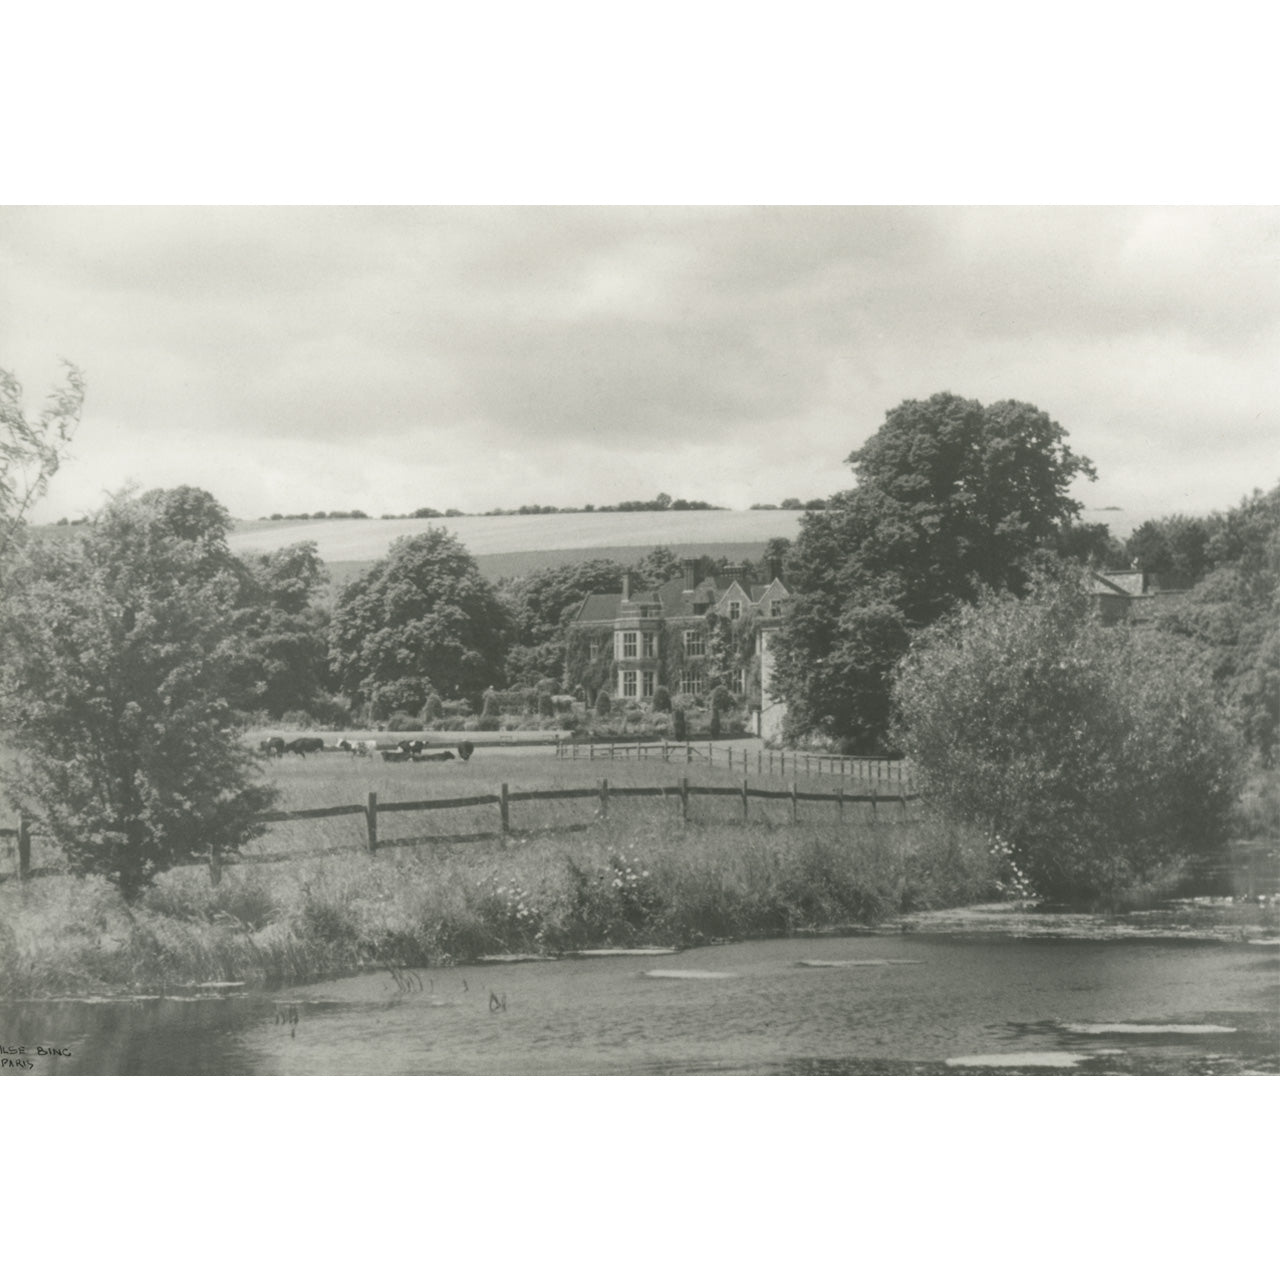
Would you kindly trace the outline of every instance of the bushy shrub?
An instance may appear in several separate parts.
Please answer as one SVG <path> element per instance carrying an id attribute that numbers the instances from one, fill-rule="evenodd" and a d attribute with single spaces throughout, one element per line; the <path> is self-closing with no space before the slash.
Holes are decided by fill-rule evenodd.
<path id="1" fill-rule="evenodd" d="M 338 730 L 349 728 L 353 724 L 351 709 L 346 699 L 335 695 L 322 695 L 313 700 L 310 707 L 311 716 L 314 724 Z"/>
<path id="2" fill-rule="evenodd" d="M 422 709 L 422 720 L 428 724 L 441 720 L 444 715 L 444 704 L 438 694 L 432 693 L 427 699 Z"/>
<path id="3" fill-rule="evenodd" d="M 714 686 L 710 694 L 710 705 L 713 711 L 725 712 L 733 706 L 734 699 L 732 694 L 723 684 Z"/>
<path id="4" fill-rule="evenodd" d="M 540 717 L 545 718 L 551 718 L 554 714 L 554 706 L 552 700 L 552 696 L 549 692 L 543 691 L 538 694 L 537 707 L 537 712 Z"/>
<path id="5" fill-rule="evenodd" d="M 396 711 L 387 719 L 387 731 L 392 732 L 421 731 L 424 726 L 421 720 L 412 716 L 408 712 Z"/>
<path id="6" fill-rule="evenodd" d="M 655 690 L 652 702 L 652 707 L 655 712 L 670 712 L 672 705 L 671 694 L 665 686 L 659 685 Z"/>
<path id="7" fill-rule="evenodd" d="M 501 714 L 502 709 L 500 700 L 496 693 L 489 691 L 485 695 L 481 712 L 482 719 L 497 719 Z"/>
<path id="8" fill-rule="evenodd" d="M 673 711 L 672 722 L 672 729 L 673 737 L 680 742 L 688 739 L 688 724 L 686 712 L 683 707 L 678 707 Z"/>
<path id="9" fill-rule="evenodd" d="M 606 717 L 610 715 L 612 710 L 612 701 L 606 689 L 601 688 L 596 698 L 594 708 L 596 716 Z"/>
<path id="10" fill-rule="evenodd" d="M 1042 583 L 1026 602 L 994 596 L 919 634 L 900 667 L 896 688 L 896 733 L 923 785 L 952 817 L 973 823 L 1012 848 L 1012 858 L 1042 896 L 1058 900 L 1098 902 L 1148 877 L 1166 864 L 1214 847 L 1225 837 L 1233 795 L 1238 745 L 1193 647 L 1158 632 L 1102 625 L 1083 581 Z"/>
<path id="11" fill-rule="evenodd" d="M 721 715 L 720 711 L 717 707 L 713 706 L 710 718 L 709 730 L 711 738 L 716 738 L 720 736 L 721 730 Z"/>
<path id="12" fill-rule="evenodd" d="M 559 715 L 556 719 L 556 724 L 561 730 L 572 731 L 578 728 L 580 723 L 579 718 L 575 713 L 567 712 Z"/>
<path id="13" fill-rule="evenodd" d="M 502 722 L 499 716 L 482 715 L 477 721 L 475 726 L 477 731 L 486 732 L 494 732 L 499 731 L 502 727 Z"/>

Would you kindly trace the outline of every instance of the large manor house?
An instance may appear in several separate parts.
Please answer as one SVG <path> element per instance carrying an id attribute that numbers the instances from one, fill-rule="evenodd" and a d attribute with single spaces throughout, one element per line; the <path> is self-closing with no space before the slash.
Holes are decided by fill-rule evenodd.
<path id="1" fill-rule="evenodd" d="M 602 688 L 618 699 L 648 702 L 660 686 L 673 695 L 703 696 L 720 683 L 741 703 L 752 709 L 756 732 L 770 733 L 782 709 L 772 707 L 767 692 L 771 670 L 769 647 L 790 594 L 781 579 L 779 562 L 773 560 L 763 574 L 748 562 L 699 577 L 697 559 L 682 560 L 683 573 L 654 591 L 632 592 L 630 573 L 624 574 L 622 592 L 589 594 L 569 623 L 565 685 L 592 700 Z"/>

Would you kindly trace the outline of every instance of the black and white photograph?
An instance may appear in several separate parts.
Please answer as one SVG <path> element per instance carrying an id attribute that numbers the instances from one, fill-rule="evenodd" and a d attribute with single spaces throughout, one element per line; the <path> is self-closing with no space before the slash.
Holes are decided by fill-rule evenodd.
<path id="1" fill-rule="evenodd" d="M 0 1075 L 1268 1075 L 1280 1069 L 1280 459 L 1277 428 L 1280 218 L 1275 208 L 1163 206 L 6 206 L 2 211 L 0 610 Z"/>
<path id="2" fill-rule="evenodd" d="M 816 1269 L 903 1277 L 1248 1276 L 1272 1267 L 1280 1027 L 1280 431 L 1280 195 L 1274 177 L 1273 39 L 1259 7 L 907 5 L 541 5 L 123 4 L 18 7 L 5 15 L 5 162 L 0 167 L 0 1057 L 6 1272 L 175 1276 L 417 1274 L 769 1277 Z"/>

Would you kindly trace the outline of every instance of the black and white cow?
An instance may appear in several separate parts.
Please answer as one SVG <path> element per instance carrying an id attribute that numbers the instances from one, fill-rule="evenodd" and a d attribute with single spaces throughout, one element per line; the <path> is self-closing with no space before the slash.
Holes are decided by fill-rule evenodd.
<path id="1" fill-rule="evenodd" d="M 312 753 L 324 751 L 324 742 L 322 738 L 308 737 L 302 737 L 290 741 L 284 744 L 283 752 L 297 755 L 303 758 Z"/>

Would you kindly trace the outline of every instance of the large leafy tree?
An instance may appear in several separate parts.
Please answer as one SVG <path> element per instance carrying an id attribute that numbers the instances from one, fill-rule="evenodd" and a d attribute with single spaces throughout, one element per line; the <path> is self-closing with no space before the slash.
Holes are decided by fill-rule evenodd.
<path id="1" fill-rule="evenodd" d="M 1210 544 L 1217 522 L 1213 519 L 1175 515 L 1161 519 L 1145 521 L 1134 530 L 1125 544 L 1127 562 L 1147 572 L 1171 576 L 1189 587 L 1202 578 L 1210 563 Z"/>
<path id="2" fill-rule="evenodd" d="M 511 615 L 513 643 L 507 657 L 506 670 L 508 686 L 532 685 L 543 679 L 559 680 L 564 672 L 566 641 L 565 627 L 569 618 L 588 594 L 620 592 L 624 568 L 618 562 L 606 559 L 594 559 L 537 570 L 504 584 L 501 595 Z"/>
<path id="3" fill-rule="evenodd" d="M 793 738 L 819 733 L 861 750 L 883 749 L 888 727 L 892 674 L 914 631 L 933 622 L 961 602 L 974 600 L 983 588 L 1023 591 L 1036 552 L 1052 550 L 1081 507 L 1068 492 L 1076 477 L 1094 475 L 1091 463 L 1068 448 L 1062 427 L 1035 406 L 1012 400 L 988 405 L 943 392 L 924 401 L 908 400 L 888 413 L 881 429 L 849 457 L 858 485 L 831 498 L 825 510 L 808 512 L 788 558 L 787 573 L 794 600 L 778 641 L 776 690 L 788 703 L 787 734 Z"/>
<path id="4" fill-rule="evenodd" d="M 1203 522 L 1211 532 L 1203 556 L 1212 568 L 1188 594 L 1158 599 L 1157 627 L 1195 640 L 1207 653 L 1216 682 L 1261 764 L 1271 766 L 1280 758 L 1280 489 L 1279 485 L 1267 493 L 1257 492 L 1224 514 Z M 1160 523 L 1165 527 L 1184 527 L 1172 520 Z"/>
<path id="5" fill-rule="evenodd" d="M 340 591 L 330 630 L 330 661 L 342 689 L 361 706 L 377 706 L 382 688 L 394 688 L 396 709 L 417 710 L 433 690 L 447 697 L 476 697 L 490 684 L 501 682 L 510 626 L 508 615 L 462 543 L 442 529 L 430 529 L 419 536 L 399 539 L 386 556 Z"/>
<path id="6" fill-rule="evenodd" d="M 1003 843 L 1043 895 L 1068 900 L 1102 899 L 1165 864 L 1213 848 L 1223 839 L 1237 780 L 1236 733 L 1222 712 L 1196 646 L 1151 628 L 1104 627 L 1082 579 L 1068 573 L 1062 581 L 1039 584 L 1028 599 L 991 594 L 916 635 L 895 684 L 898 741 L 914 760 L 924 790 L 951 816 L 979 825 Z"/>
<path id="7" fill-rule="evenodd" d="M 242 746 L 230 701 L 235 607 L 241 586 L 225 543 L 226 513 L 202 490 L 182 489 L 115 498 L 96 516 L 82 537 L 64 542 L 35 541 L 16 562 L 0 611 L 0 716 L 16 758 L 3 777 L 13 803 L 35 812 L 78 873 L 101 872 L 133 900 L 158 872 L 189 855 L 217 855 L 235 849 L 253 834 L 273 792 L 256 782 L 256 764 Z"/>
<path id="8" fill-rule="evenodd" d="M 311 712 L 325 695 L 328 676 L 328 613 L 319 600 L 329 576 L 314 542 L 302 542 L 242 561 L 240 598 L 237 610 L 235 656 L 238 705 L 247 710 L 260 710 L 277 719 L 289 711 Z"/>

